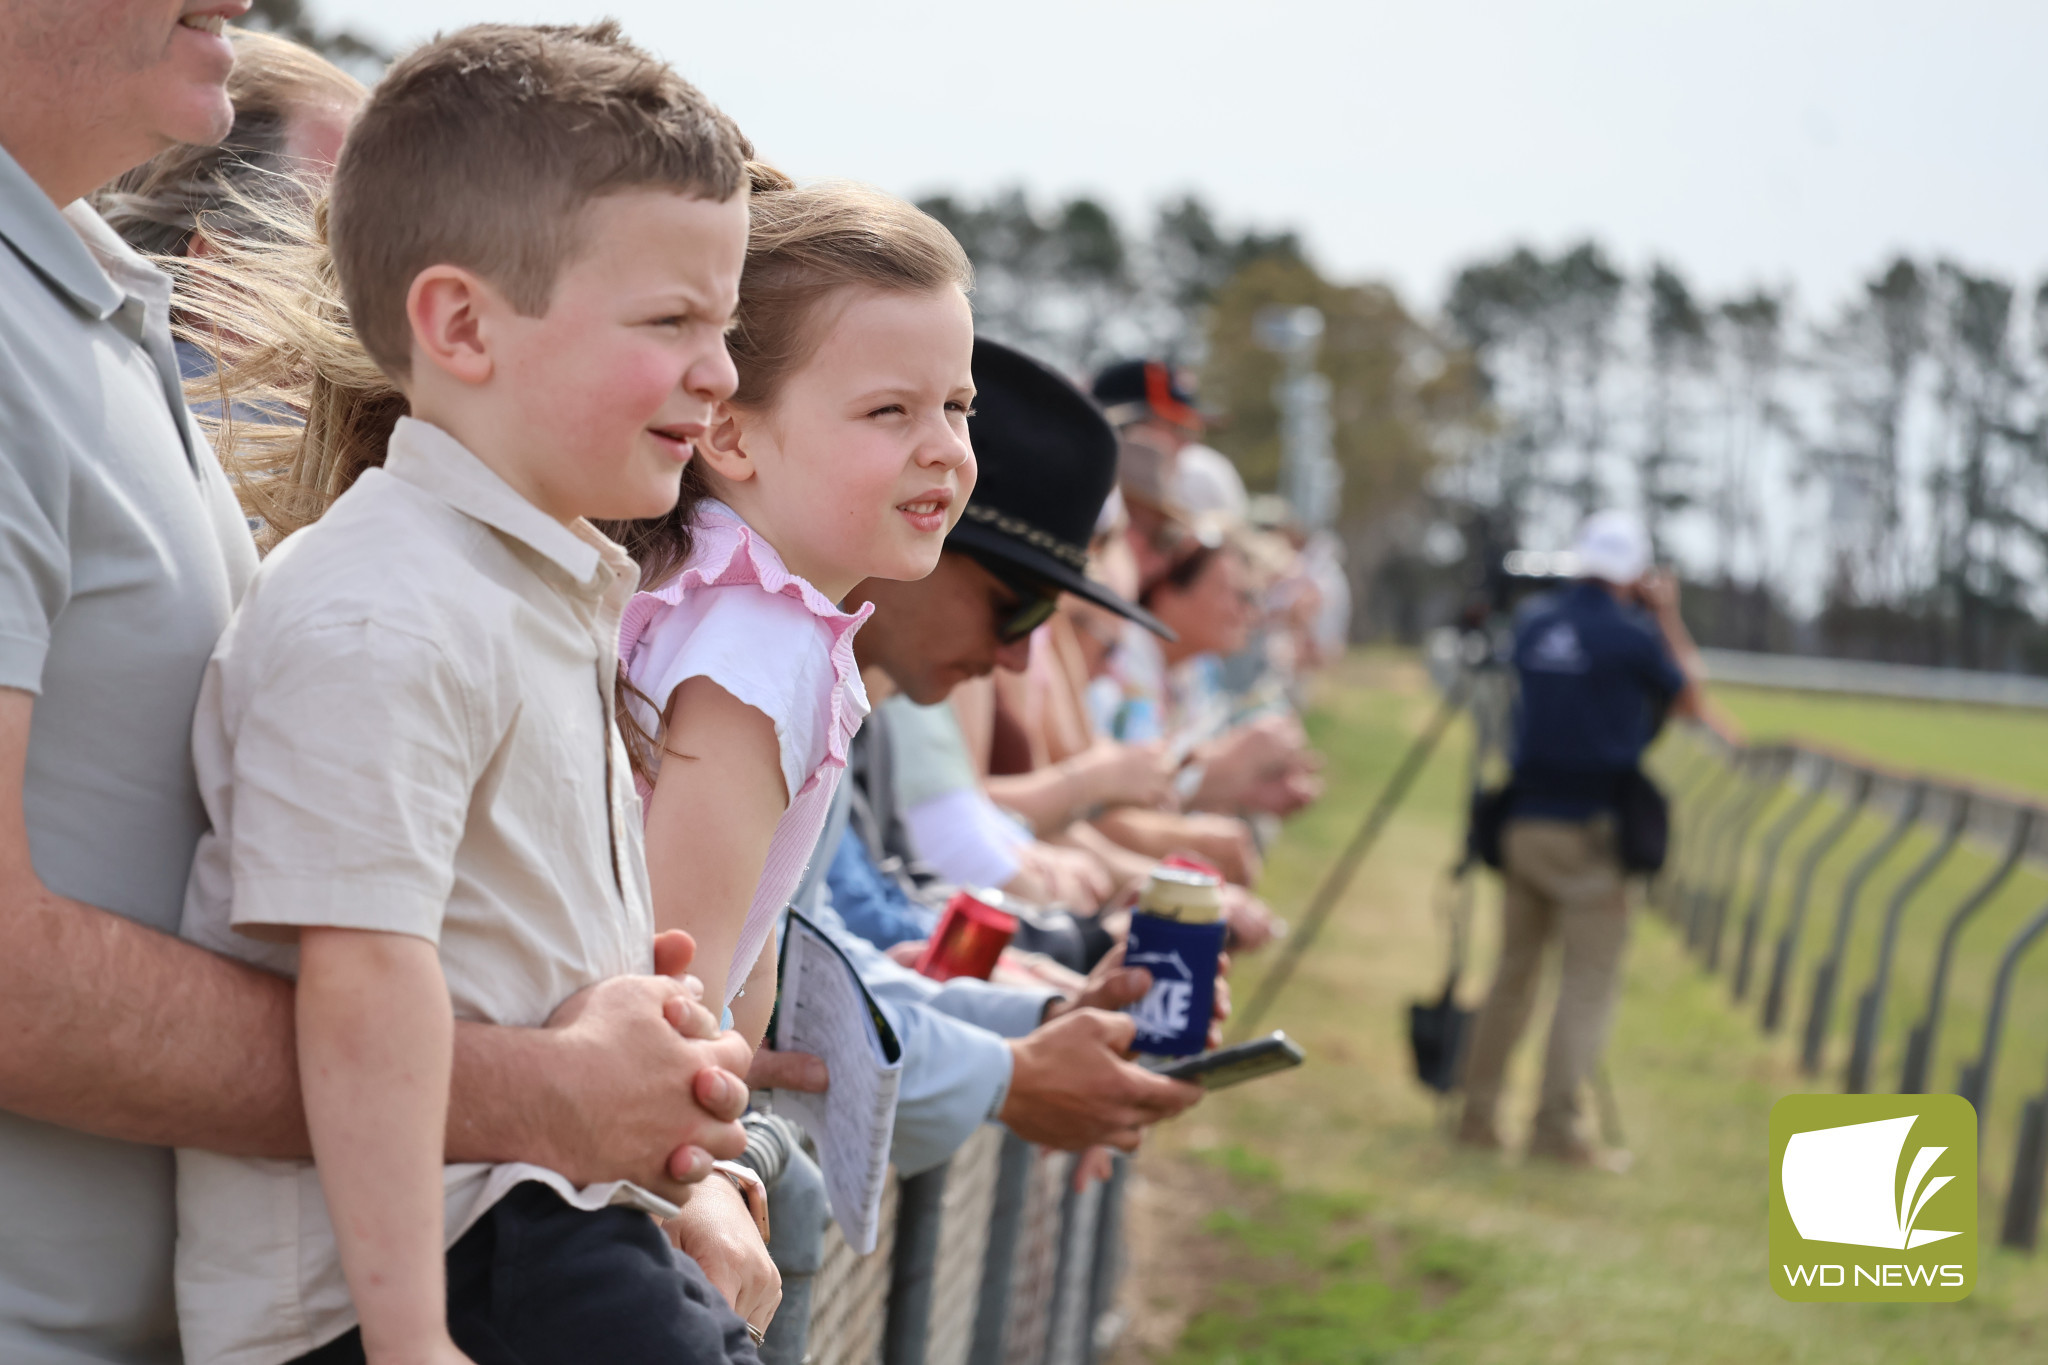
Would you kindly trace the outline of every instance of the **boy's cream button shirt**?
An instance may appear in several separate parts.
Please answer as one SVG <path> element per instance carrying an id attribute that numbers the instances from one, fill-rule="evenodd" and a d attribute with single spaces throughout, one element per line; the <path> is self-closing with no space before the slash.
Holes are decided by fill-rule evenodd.
<path id="1" fill-rule="evenodd" d="M 285 540 L 266 560 L 208 665 L 194 722 L 194 758 L 212 829 L 199 846 L 184 910 L 184 937 L 289 976 L 296 972 L 296 929 L 326 925 L 411 934 L 436 942 L 458 1018 L 536 1027 L 571 993 L 611 975 L 650 972 L 653 930 L 636 798 L 612 706 L 620 616 L 638 581 L 632 560 L 586 523 L 568 528 L 539 511 L 440 428 L 406 418 L 394 433 L 384 469 L 370 471 L 315 524 Z M 178 1152 L 178 1316 L 188 1361 L 271 1365 L 303 1354 L 356 1324 L 314 1166 Z M 622 1186 L 575 1189 L 563 1176 L 531 1166 L 459 1165 L 446 1169 L 446 1237 L 450 1244 L 515 1183 L 541 1179 L 586 1208 L 613 1202 Z"/>

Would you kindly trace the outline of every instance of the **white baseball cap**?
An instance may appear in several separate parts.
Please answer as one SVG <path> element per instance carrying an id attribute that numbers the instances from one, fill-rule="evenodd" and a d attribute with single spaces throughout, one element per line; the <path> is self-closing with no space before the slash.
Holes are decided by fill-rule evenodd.
<path id="1" fill-rule="evenodd" d="M 1651 553 L 1648 535 L 1639 519 L 1624 511 L 1608 509 L 1589 516 L 1579 529 L 1574 547 L 1579 574 L 1623 586 L 1632 585 L 1644 576 L 1651 564 Z"/>

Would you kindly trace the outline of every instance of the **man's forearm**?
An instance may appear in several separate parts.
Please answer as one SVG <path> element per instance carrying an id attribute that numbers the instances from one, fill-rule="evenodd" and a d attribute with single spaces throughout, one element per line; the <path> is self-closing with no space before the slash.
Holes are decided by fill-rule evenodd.
<path id="1" fill-rule="evenodd" d="M 0 1108 L 72 1129 L 149 1145 L 190 1147 L 272 1159 L 304 1159 L 312 1154 L 298 1081 L 293 985 L 280 978 L 107 912 L 37 888 L 0 923 L 0 1023 L 10 1044 L 0 1051 Z M 545 1083 L 553 1040 L 543 1031 L 458 1023 L 447 1143 L 453 1161 L 542 1160 L 548 1155 Z"/>
<path id="2" fill-rule="evenodd" d="M 0 1050 L 0 1108 L 73 1129 L 151 1145 L 195 1147 L 262 1157 L 305 1156 L 310 1150 L 297 1083 L 291 983 L 97 908 L 61 897 L 32 882 L 0 921 L 0 1019 L 8 1044 Z"/>
<path id="3" fill-rule="evenodd" d="M 1092 852 L 1108 866 L 1113 876 L 1126 883 L 1142 880 L 1152 869 L 1154 860 L 1113 840 L 1094 824 L 1078 820 L 1059 833 L 1055 841 Z"/>
<path id="4" fill-rule="evenodd" d="M 1658 612 L 1657 619 L 1667 647 L 1680 670 L 1693 685 L 1704 683 L 1704 666 L 1697 646 L 1676 607 Z"/>

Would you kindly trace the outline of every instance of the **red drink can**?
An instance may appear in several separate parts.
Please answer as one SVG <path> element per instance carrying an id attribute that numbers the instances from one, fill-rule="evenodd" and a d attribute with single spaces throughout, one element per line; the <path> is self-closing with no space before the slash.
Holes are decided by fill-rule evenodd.
<path id="1" fill-rule="evenodd" d="M 947 904 L 936 927 L 915 965 L 915 971 L 940 982 L 959 976 L 988 980 L 1000 955 L 1018 929 L 1018 917 L 1002 908 L 1004 898 L 999 891 L 979 888 L 958 890 Z"/>

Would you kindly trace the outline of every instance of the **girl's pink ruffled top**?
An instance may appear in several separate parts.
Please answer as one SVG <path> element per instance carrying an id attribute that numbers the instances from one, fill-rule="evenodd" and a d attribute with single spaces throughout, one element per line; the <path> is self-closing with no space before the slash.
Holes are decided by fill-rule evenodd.
<path id="1" fill-rule="evenodd" d="M 653 734 L 675 688 L 690 677 L 706 676 L 740 701 L 763 712 L 775 725 L 785 787 L 792 797 L 772 836 L 769 853 L 731 964 L 723 1006 L 730 1004 L 771 935 L 774 921 L 802 880 L 846 764 L 847 748 L 870 708 L 853 654 L 853 635 L 873 611 L 870 603 L 850 615 L 786 567 L 776 551 L 723 503 L 707 499 L 696 512 L 692 550 L 676 577 L 658 589 L 634 596 L 623 615 L 619 656 L 632 684 L 653 706 L 632 703 L 645 730 Z M 651 786 L 637 782 L 643 802 L 651 798 Z"/>

